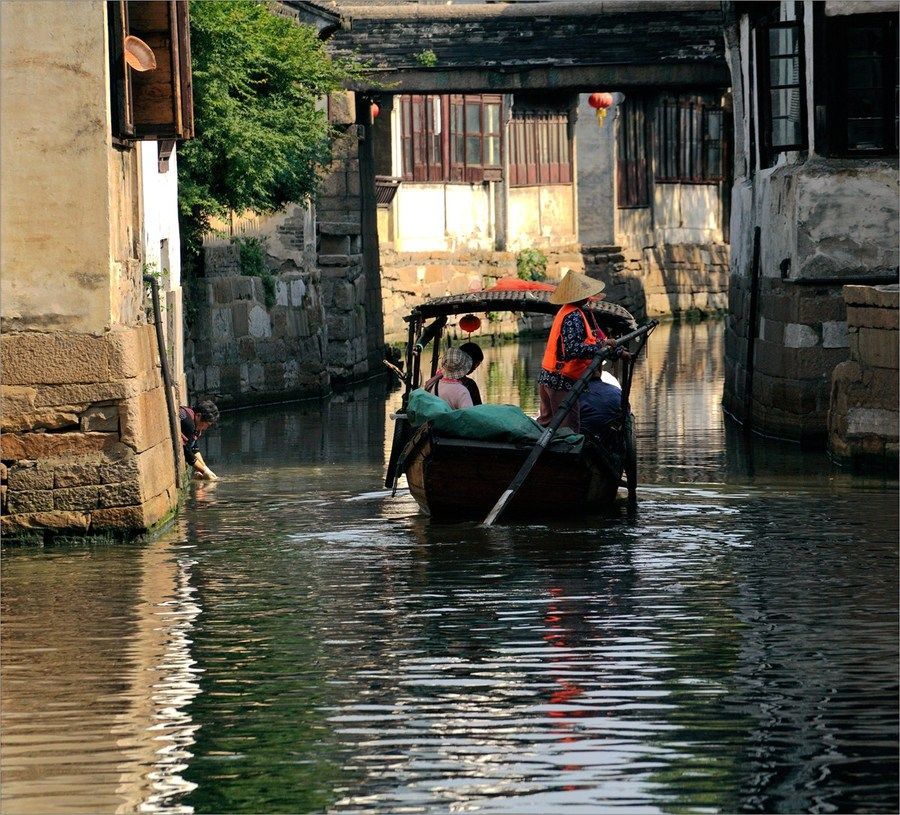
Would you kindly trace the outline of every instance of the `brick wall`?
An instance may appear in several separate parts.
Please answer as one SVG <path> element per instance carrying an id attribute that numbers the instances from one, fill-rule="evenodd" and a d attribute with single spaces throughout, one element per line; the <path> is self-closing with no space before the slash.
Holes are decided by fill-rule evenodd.
<path id="1" fill-rule="evenodd" d="M 28 332 L 5 333 L 0 344 L 3 372 L 0 453 L 2 484 L 2 530 L 5 535 L 45 529 L 83 533 L 107 530 L 133 532 L 149 529 L 176 505 L 175 467 L 163 386 L 158 366 L 154 327 L 138 326 L 109 331 L 101 335 Z"/>
<path id="2" fill-rule="evenodd" d="M 837 365 L 832 376 L 828 419 L 829 449 L 837 458 L 863 465 L 874 463 L 886 464 L 896 472 L 898 457 L 898 428 L 900 421 L 898 410 L 898 392 L 900 385 L 898 350 L 898 328 L 900 312 L 900 289 L 897 285 L 876 287 L 851 285 L 843 287 L 843 299 L 846 304 L 850 359 Z"/>

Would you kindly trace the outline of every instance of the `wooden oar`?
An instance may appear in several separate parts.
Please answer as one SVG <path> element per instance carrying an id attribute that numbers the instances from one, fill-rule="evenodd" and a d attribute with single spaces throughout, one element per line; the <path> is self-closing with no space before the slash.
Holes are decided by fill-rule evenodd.
<path id="1" fill-rule="evenodd" d="M 483 526 L 492 526 L 522 486 L 530 473 L 552 439 L 556 431 L 560 427 L 593 374 L 602 363 L 616 348 L 607 346 L 598 352 L 582 375 L 576 382 L 569 394 L 560 406 L 517 474 L 483 522 Z M 654 320 L 636 330 L 617 339 L 617 346 L 623 345 L 631 340 L 652 330 L 659 322 Z"/>

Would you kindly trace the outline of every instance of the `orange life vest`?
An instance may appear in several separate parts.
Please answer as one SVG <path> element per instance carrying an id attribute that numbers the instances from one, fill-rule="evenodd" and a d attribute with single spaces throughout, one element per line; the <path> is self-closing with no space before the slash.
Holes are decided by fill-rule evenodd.
<path id="1" fill-rule="evenodd" d="M 586 335 L 585 344 L 590 345 L 597 345 L 598 337 L 585 312 L 580 308 L 571 304 L 566 304 L 557 313 L 553 322 L 542 362 L 543 369 L 551 372 L 558 373 L 573 380 L 577 379 L 585 372 L 591 361 L 590 359 L 580 359 L 562 360 L 564 349 L 561 333 L 562 323 L 567 316 L 574 311 L 578 312 L 584 322 Z"/>

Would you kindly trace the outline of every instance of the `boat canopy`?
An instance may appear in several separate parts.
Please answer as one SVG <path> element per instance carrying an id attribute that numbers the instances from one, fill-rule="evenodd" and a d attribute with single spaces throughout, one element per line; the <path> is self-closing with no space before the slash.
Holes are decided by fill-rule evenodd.
<path id="1" fill-rule="evenodd" d="M 415 307 L 405 319 L 408 322 L 420 322 L 427 319 L 474 312 L 515 312 L 545 314 L 555 314 L 561 306 L 549 301 L 550 291 L 530 290 L 523 291 L 507 290 L 483 290 L 436 298 L 426 301 Z M 637 327 L 633 316 L 622 306 L 604 301 L 587 303 L 586 308 L 595 315 L 601 327 L 611 335 L 616 336 L 626 333 Z"/>

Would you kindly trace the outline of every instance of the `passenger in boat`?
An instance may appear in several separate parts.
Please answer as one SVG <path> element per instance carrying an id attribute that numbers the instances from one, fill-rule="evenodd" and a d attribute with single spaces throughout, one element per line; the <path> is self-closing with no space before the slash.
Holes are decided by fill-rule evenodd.
<path id="1" fill-rule="evenodd" d="M 459 350 L 471 357 L 473 364 L 468 374 L 470 374 L 476 370 L 483 361 L 484 357 L 484 353 L 478 344 L 472 341 L 468 341 L 459 346 Z M 467 375 L 460 380 L 465 386 L 469 392 L 472 399 L 473 405 L 479 405 L 483 403 L 477 383 L 468 375 Z"/>
<path id="2" fill-rule="evenodd" d="M 583 308 L 590 299 L 602 299 L 603 282 L 571 270 L 549 297 L 550 302 L 562 304 L 553 321 L 545 352 L 539 377 L 540 413 L 536 421 L 543 426 L 547 426 L 577 380 L 584 374 L 592 359 L 604 345 L 616 346 L 615 340 L 606 337 L 591 313 Z M 575 432 L 580 431 L 580 409 L 577 400 L 563 423 Z"/>
<path id="3" fill-rule="evenodd" d="M 194 470 L 198 477 L 210 480 L 218 480 L 218 476 L 207 466 L 198 448 L 198 441 L 204 431 L 215 424 L 219 417 L 219 411 L 215 403 L 210 400 L 202 400 L 194 408 L 184 407 L 179 407 L 179 414 L 182 445 L 186 462 Z"/>
<path id="4" fill-rule="evenodd" d="M 622 389 L 617 379 L 611 374 L 605 371 L 601 375 L 593 377 L 579 397 L 580 420 L 581 430 L 602 437 L 609 424 L 619 419 L 622 414 Z"/>
<path id="5" fill-rule="evenodd" d="M 464 408 L 473 406 L 472 396 L 462 380 L 472 369 L 473 365 L 472 358 L 458 348 L 448 348 L 443 354 L 441 360 L 441 375 L 434 378 L 428 384 L 433 384 L 433 392 L 455 409 Z"/>

